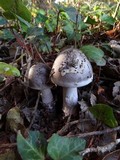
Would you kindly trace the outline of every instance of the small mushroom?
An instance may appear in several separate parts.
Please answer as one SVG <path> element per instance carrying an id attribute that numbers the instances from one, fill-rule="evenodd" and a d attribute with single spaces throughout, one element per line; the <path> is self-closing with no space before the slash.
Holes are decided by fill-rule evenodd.
<path id="1" fill-rule="evenodd" d="M 66 49 L 60 53 L 54 62 L 51 72 L 51 79 L 53 83 L 59 86 L 62 86 L 63 88 L 63 110 L 66 116 L 71 115 L 73 112 L 74 107 L 77 105 L 78 100 L 78 96 L 77 87 L 81 87 L 86 85 L 90 83 L 93 79 L 93 73 L 92 68 L 90 63 L 84 54 L 80 51 L 77 49 L 69 48 L 67 49 Z"/>
<path id="2" fill-rule="evenodd" d="M 53 96 L 51 91 L 51 87 L 47 84 L 49 80 L 49 78 L 50 70 L 48 66 L 42 63 L 39 63 L 34 65 L 29 69 L 27 79 L 27 85 L 31 88 L 36 90 L 40 90 L 41 92 L 41 96 L 43 104 L 47 107 L 49 108 L 47 109 L 52 109 L 53 107 Z"/>

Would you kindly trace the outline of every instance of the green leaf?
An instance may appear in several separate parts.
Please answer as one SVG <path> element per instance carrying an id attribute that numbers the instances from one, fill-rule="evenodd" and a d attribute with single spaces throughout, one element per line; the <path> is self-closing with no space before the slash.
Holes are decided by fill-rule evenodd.
<path id="1" fill-rule="evenodd" d="M 78 29 L 82 31 L 87 29 L 88 27 L 88 25 L 82 21 L 81 21 L 78 26 Z"/>
<path id="2" fill-rule="evenodd" d="M 4 80 L 4 77 L 0 75 L 0 83 L 4 82 L 5 78 Z"/>
<path id="3" fill-rule="evenodd" d="M 44 134 L 42 134 L 37 131 L 31 131 L 29 132 L 29 136 L 26 140 L 19 131 L 19 134 L 18 132 L 17 139 L 17 145 L 18 151 L 21 156 L 23 160 L 44 160 L 45 158 L 47 143 L 43 135 Z"/>
<path id="4" fill-rule="evenodd" d="M 52 32 L 55 31 L 56 27 L 56 20 L 53 16 L 53 18 L 46 20 L 45 25 L 46 28 L 48 32 Z"/>
<path id="5" fill-rule="evenodd" d="M 65 8 L 63 5 L 55 3 L 53 3 L 53 5 L 58 11 L 63 12 Z"/>
<path id="6" fill-rule="evenodd" d="M 66 12 L 69 16 L 71 21 L 75 23 L 76 23 L 76 17 L 77 19 L 77 23 L 80 23 L 81 21 L 81 15 L 79 14 L 78 13 L 76 9 L 77 8 L 71 7 L 67 7 L 65 10 Z"/>
<path id="7" fill-rule="evenodd" d="M 84 21 L 89 24 L 93 25 L 97 23 L 96 22 L 95 19 L 94 19 L 89 16 L 87 16 Z"/>
<path id="8" fill-rule="evenodd" d="M 20 71 L 15 67 L 9 64 L 2 62 L 0 62 L 0 74 L 1 74 L 5 76 L 14 76 L 19 77 L 20 75 Z"/>
<path id="9" fill-rule="evenodd" d="M 114 25 L 115 21 L 115 19 L 113 17 L 106 14 L 105 14 L 101 16 L 101 21 L 106 23 L 110 25 Z"/>
<path id="10" fill-rule="evenodd" d="M 7 24 L 7 20 L 1 16 L 0 17 L 0 25 L 4 25 Z"/>
<path id="11" fill-rule="evenodd" d="M 48 19 L 47 16 L 44 15 L 40 13 L 37 13 L 37 15 L 35 19 L 35 20 L 37 24 L 42 23 L 46 23 L 44 22 Z"/>
<path id="12" fill-rule="evenodd" d="M 104 58 L 100 58 L 102 59 L 96 60 L 96 64 L 99 66 L 105 66 L 106 64 L 106 60 Z"/>
<path id="13" fill-rule="evenodd" d="M 18 131 L 20 124 L 22 127 L 23 123 L 23 120 L 20 113 L 20 109 L 18 107 L 14 107 L 10 109 L 7 114 L 6 121 L 7 126 L 9 126 L 10 130 L 13 131 L 17 132 Z"/>
<path id="14" fill-rule="evenodd" d="M 15 14 L 14 14 L 20 22 L 20 27 L 21 25 L 22 32 L 27 32 L 28 28 L 30 28 L 32 25 L 27 21 L 19 16 Z"/>
<path id="15" fill-rule="evenodd" d="M 24 24 L 29 28 L 31 27 L 31 24 L 27 21 L 21 17 L 17 15 L 15 15 L 18 19 L 18 20 Z"/>
<path id="16" fill-rule="evenodd" d="M 36 26 L 37 27 L 32 27 L 28 28 L 27 33 L 27 37 L 31 38 L 30 37 L 36 38 L 34 37 L 38 36 L 44 36 L 44 32 L 43 28 L 40 28 Z"/>
<path id="17" fill-rule="evenodd" d="M 94 61 L 97 65 L 101 66 L 105 65 L 105 60 L 103 60 L 104 54 L 104 53 L 101 49 L 96 47 L 92 45 L 87 45 L 83 46 L 80 48 L 83 53 L 92 61 Z"/>
<path id="18" fill-rule="evenodd" d="M 48 147 L 47 150 L 50 157 L 54 160 L 82 160 L 82 158 L 79 154 L 80 151 L 84 150 L 85 146 L 86 143 L 84 139 L 79 138 L 75 137 L 74 138 L 72 137 L 70 138 L 66 137 L 62 137 L 56 134 L 53 134 L 49 141 Z"/>
<path id="19" fill-rule="evenodd" d="M 69 39 L 70 39 L 74 38 L 73 34 L 74 36 L 74 29 L 72 24 L 71 23 L 67 23 L 63 28 L 63 29 L 66 34 L 68 38 Z"/>
<path id="20" fill-rule="evenodd" d="M 4 29 L 0 31 L 0 38 L 7 40 L 9 39 L 13 39 L 14 37 L 14 36 L 10 30 L 8 29 Z"/>
<path id="21" fill-rule="evenodd" d="M 116 127 L 117 125 L 118 127 L 117 119 L 116 121 L 115 117 L 113 113 L 113 109 L 108 105 L 102 104 L 97 104 L 89 108 L 90 112 L 94 114 L 92 115 L 96 116 L 94 117 L 101 121 L 105 124 L 112 128 Z"/>
<path id="22" fill-rule="evenodd" d="M 29 22 L 30 22 L 32 17 L 31 14 L 31 13 L 22 2 L 21 0 L 0 0 L 0 6 L 7 12 L 13 14 L 11 13 L 16 14 L 24 19 Z"/>
<path id="23" fill-rule="evenodd" d="M 10 11 L 5 11 L 3 14 L 5 18 L 6 16 L 6 19 L 10 20 L 14 20 L 15 19 L 15 15 Z"/>

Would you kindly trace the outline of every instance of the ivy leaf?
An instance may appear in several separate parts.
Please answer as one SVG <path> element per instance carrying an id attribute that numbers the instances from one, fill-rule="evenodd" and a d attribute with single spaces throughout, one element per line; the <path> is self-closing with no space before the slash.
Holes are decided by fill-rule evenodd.
<path id="1" fill-rule="evenodd" d="M 89 16 L 87 16 L 84 21 L 89 24 L 93 25 L 97 23 L 96 22 L 95 19 L 94 19 Z"/>
<path id="2" fill-rule="evenodd" d="M 14 14 L 9 10 L 7 10 L 3 12 L 4 18 L 5 16 L 8 20 L 12 20 L 10 19 L 14 20 L 15 18 Z"/>
<path id="3" fill-rule="evenodd" d="M 71 7 L 67 7 L 65 10 L 66 12 L 69 16 L 71 21 L 75 23 L 76 23 L 76 17 L 77 19 L 77 23 L 80 23 L 81 21 L 81 15 L 79 14 L 78 13 L 76 9 L 77 8 Z"/>
<path id="4" fill-rule="evenodd" d="M 13 39 L 14 37 L 14 36 L 10 30 L 8 29 L 4 29 L 0 31 L 0 38 L 7 40 L 9 39 Z"/>
<path id="5" fill-rule="evenodd" d="M 19 77 L 20 75 L 20 71 L 15 67 L 9 64 L 2 62 L 0 62 L 0 74 L 1 74 L 5 76 L 14 76 Z"/>
<path id="6" fill-rule="evenodd" d="M 37 131 L 30 131 L 29 133 L 29 137 L 26 139 L 24 138 L 20 132 L 18 132 L 17 139 L 17 145 L 18 151 L 21 156 L 23 160 L 43 160 L 45 159 L 46 149 L 47 143 L 43 135 Z"/>
<path id="7" fill-rule="evenodd" d="M 89 108 L 90 111 L 95 117 L 96 118 L 101 121 L 105 124 L 112 128 L 116 127 L 117 125 L 118 127 L 117 119 L 116 121 L 115 117 L 113 113 L 113 109 L 108 105 L 102 104 L 97 104 Z"/>
<path id="8" fill-rule="evenodd" d="M 96 60 L 96 64 L 99 66 L 105 66 L 106 64 L 106 60 L 104 58 L 100 58 L 102 59 Z"/>
<path id="9" fill-rule="evenodd" d="M 62 137 L 56 134 L 53 134 L 49 141 L 47 149 L 49 156 L 54 160 L 82 160 L 82 158 L 79 154 L 80 151 L 84 150 L 85 146 L 85 140 L 77 137 L 71 138 L 66 137 Z"/>
<path id="10" fill-rule="evenodd" d="M 81 21 L 78 26 L 78 29 L 82 31 L 87 29 L 88 27 L 88 25 L 82 21 Z"/>
<path id="11" fill-rule="evenodd" d="M 87 45 L 83 46 L 80 48 L 85 55 L 92 61 L 94 62 L 99 66 L 104 66 L 106 64 L 105 61 L 103 57 L 104 57 L 104 53 L 101 49 L 96 47 L 92 45 Z"/>
<path id="12" fill-rule="evenodd" d="M 32 38 L 30 37 L 35 38 L 37 36 L 44 36 L 44 32 L 43 28 L 40 28 L 36 26 L 34 27 L 32 27 L 28 28 L 27 33 L 27 37 Z"/>
<path id="13" fill-rule="evenodd" d="M 0 6 L 8 13 L 9 13 L 7 18 L 11 18 L 10 17 L 13 16 L 12 18 L 16 18 L 14 16 L 14 14 L 16 14 L 24 19 L 29 22 L 30 22 L 32 18 L 31 13 L 23 3 L 21 0 L 16 0 L 18 1 L 14 0 L 7 0 L 3 1 L 5 0 L 0 0 Z M 10 16 L 9 15 L 10 13 Z"/>
<path id="14" fill-rule="evenodd" d="M 31 24 L 27 21 L 21 17 L 17 15 L 15 15 L 18 19 L 18 20 L 24 24 L 29 28 L 31 27 Z"/>
<path id="15" fill-rule="evenodd" d="M 47 16 L 44 15 L 40 13 L 37 13 L 37 15 L 35 19 L 35 20 L 37 24 L 42 23 L 46 23 L 44 22 L 48 19 Z"/>
<path id="16" fill-rule="evenodd" d="M 4 25 L 8 23 L 6 19 L 1 16 L 0 17 L 0 25 Z"/>
<path id="17" fill-rule="evenodd" d="M 48 32 L 54 32 L 56 27 L 56 19 L 54 18 L 52 19 L 50 19 L 46 20 L 45 25 L 46 28 Z"/>
<path id="18" fill-rule="evenodd" d="M 4 77 L 0 75 L 0 83 L 3 82 L 4 82 Z"/>
<path id="19" fill-rule="evenodd" d="M 101 21 L 106 23 L 110 25 L 114 25 L 115 21 L 115 19 L 113 17 L 106 14 L 103 14 L 101 17 Z"/>
<path id="20" fill-rule="evenodd" d="M 65 7 L 63 5 L 55 3 L 53 3 L 53 5 L 58 11 L 63 12 L 64 12 Z"/>
<path id="21" fill-rule="evenodd" d="M 9 126 L 10 130 L 13 131 L 17 132 L 17 130 L 18 130 L 20 125 L 23 126 L 23 120 L 20 113 L 20 109 L 18 107 L 14 107 L 10 109 L 7 114 L 6 121 L 7 126 Z"/>
<path id="22" fill-rule="evenodd" d="M 72 24 L 71 23 L 67 23 L 63 28 L 63 29 L 66 34 L 68 38 L 69 39 L 70 39 L 74 38 L 73 34 L 74 36 L 74 29 Z"/>

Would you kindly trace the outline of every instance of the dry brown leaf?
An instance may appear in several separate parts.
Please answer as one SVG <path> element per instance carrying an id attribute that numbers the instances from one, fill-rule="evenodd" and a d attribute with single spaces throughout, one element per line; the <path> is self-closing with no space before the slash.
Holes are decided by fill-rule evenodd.
<path id="1" fill-rule="evenodd" d="M 95 95 L 91 93 L 90 98 L 90 102 L 92 106 L 96 104 L 97 98 Z"/>
<path id="2" fill-rule="evenodd" d="M 114 83 L 113 91 L 112 94 L 114 98 L 118 95 L 120 95 L 120 81 L 118 81 Z"/>

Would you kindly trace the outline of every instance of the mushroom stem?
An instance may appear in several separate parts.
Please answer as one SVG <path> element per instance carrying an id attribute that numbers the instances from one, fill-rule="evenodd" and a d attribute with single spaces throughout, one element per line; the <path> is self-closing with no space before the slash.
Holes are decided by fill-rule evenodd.
<path id="1" fill-rule="evenodd" d="M 63 91 L 63 110 L 66 116 L 72 114 L 73 110 L 74 109 L 76 108 L 73 108 L 77 105 L 78 99 L 78 95 L 77 88 L 65 88 L 64 86 Z"/>
<path id="2" fill-rule="evenodd" d="M 45 88 L 47 89 L 41 90 L 41 96 L 43 104 L 47 107 L 49 108 L 47 109 L 51 109 L 49 110 L 53 109 L 53 96 L 50 88 Z"/>

